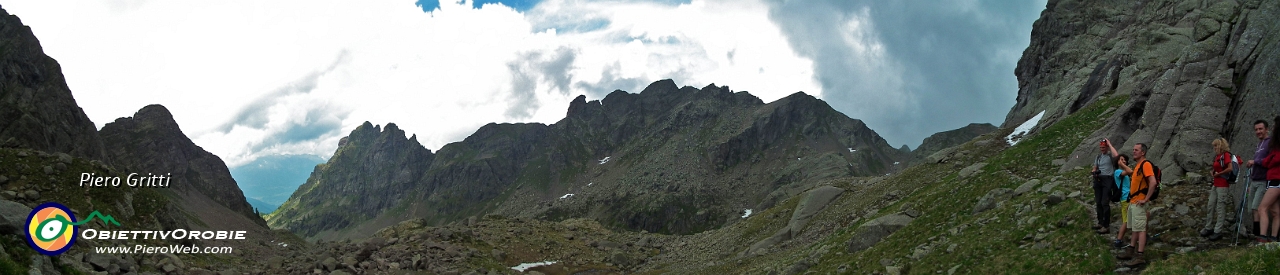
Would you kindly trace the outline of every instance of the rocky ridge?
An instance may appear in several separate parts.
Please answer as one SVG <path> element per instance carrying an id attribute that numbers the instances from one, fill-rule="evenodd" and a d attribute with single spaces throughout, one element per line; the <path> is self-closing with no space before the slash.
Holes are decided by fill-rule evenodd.
<path id="1" fill-rule="evenodd" d="M 19 18 L 0 9 L 0 146 L 12 148 L 33 148 L 48 152 L 60 152 L 104 161 L 103 146 L 93 123 L 77 104 L 66 84 L 59 65 L 55 60 L 44 54 L 38 40 L 27 26 L 23 25 Z"/>
<path id="2" fill-rule="evenodd" d="M 952 130 L 936 133 L 924 139 L 921 145 L 911 152 L 917 158 L 923 158 L 944 149 L 960 145 L 977 137 L 997 130 L 996 126 L 986 123 L 972 123 L 963 127 Z"/>
<path id="3" fill-rule="evenodd" d="M 349 232 L 321 236 L 354 236 L 350 232 L 362 231 L 364 235 L 382 227 L 418 216 L 432 226 L 487 214 L 555 220 L 591 217 L 610 227 L 655 232 L 686 234 L 717 228 L 732 222 L 747 209 L 763 210 L 822 181 L 840 177 L 874 175 L 899 170 L 908 155 L 891 147 L 861 121 L 848 118 L 812 96 L 800 93 L 766 104 L 747 93 L 713 85 L 702 88 L 678 87 L 672 80 L 654 82 L 637 95 L 617 90 L 600 101 L 587 101 L 581 96 L 572 101 L 564 119 L 554 124 L 487 124 L 463 141 L 444 146 L 433 156 L 414 142 L 405 143 L 403 132 L 384 133 L 401 144 L 392 147 L 423 155 L 412 160 L 396 158 L 382 160 L 335 158 L 316 171 L 310 181 L 270 218 L 273 226 L 290 229 L 311 238 L 324 231 Z M 379 128 L 368 123 L 353 131 L 337 154 L 377 155 L 378 147 L 361 147 L 366 131 Z M 358 191 L 392 199 L 362 202 L 344 191 L 367 187 L 366 181 L 385 182 L 393 176 L 392 172 L 355 168 L 366 166 L 403 168 L 394 174 L 398 188 L 380 184 Z M 359 217 L 338 216 L 349 208 L 313 207 L 341 202 L 357 209 L 373 209 Z"/>

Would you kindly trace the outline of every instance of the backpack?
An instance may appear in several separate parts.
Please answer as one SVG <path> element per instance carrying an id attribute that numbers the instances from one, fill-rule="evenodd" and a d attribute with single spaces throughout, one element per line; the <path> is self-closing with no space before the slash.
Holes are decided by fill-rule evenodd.
<path id="1" fill-rule="evenodd" d="M 1160 182 L 1162 182 L 1162 170 L 1156 165 L 1148 160 L 1144 160 L 1143 163 L 1150 163 L 1153 170 L 1153 175 L 1156 180 L 1154 183 L 1154 191 L 1149 198 L 1146 199 L 1149 201 L 1153 201 L 1159 197 L 1160 193 Z M 1149 182 L 1145 182 L 1145 178 L 1144 180 L 1146 186 L 1138 190 L 1133 191 L 1131 192 L 1138 193 L 1145 193 L 1152 187 L 1153 183 Z M 1143 166 L 1141 162 L 1137 168 L 1134 174 L 1139 176 L 1143 173 L 1140 172 Z"/>
<path id="2" fill-rule="evenodd" d="M 1111 176 L 1115 184 L 1110 190 L 1109 199 L 1112 202 L 1120 202 L 1121 197 L 1122 185 L 1121 187 L 1122 181 L 1115 179 L 1114 169 L 1110 176 Z"/>
<path id="3" fill-rule="evenodd" d="M 1238 180 L 1239 163 L 1239 159 L 1234 155 L 1229 152 L 1225 152 L 1225 156 L 1220 156 L 1217 161 L 1218 161 L 1220 166 L 1227 167 L 1228 164 L 1223 163 L 1227 155 L 1232 159 L 1228 162 L 1232 170 L 1226 174 L 1225 173 L 1222 177 L 1227 180 L 1229 184 L 1235 184 Z"/>

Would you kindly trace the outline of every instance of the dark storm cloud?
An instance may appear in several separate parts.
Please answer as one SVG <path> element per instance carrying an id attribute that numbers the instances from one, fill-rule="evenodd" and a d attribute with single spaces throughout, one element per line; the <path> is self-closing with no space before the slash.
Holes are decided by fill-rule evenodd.
<path id="1" fill-rule="evenodd" d="M 269 109 L 277 104 L 280 99 L 287 96 L 298 94 L 309 93 L 315 89 L 320 78 L 348 61 L 348 53 L 344 50 L 338 54 L 333 63 L 323 69 L 312 72 L 305 76 L 256 99 L 241 109 L 229 120 L 217 128 L 221 133 L 229 133 L 236 125 L 258 129 L 263 129 L 269 121 Z"/>
<path id="2" fill-rule="evenodd" d="M 253 146 L 252 151 L 261 151 L 279 145 L 302 143 L 312 141 L 326 137 L 342 134 L 342 121 L 346 119 L 349 113 L 333 106 L 321 105 L 308 107 L 307 113 L 301 121 L 287 121 L 282 128 L 274 129 L 257 145 Z"/>
<path id="3" fill-rule="evenodd" d="M 915 148 L 924 137 L 936 132 L 958 128 L 972 122 L 1000 123 L 1016 98 L 1016 80 L 1013 73 L 1017 60 L 1029 42 L 1031 25 L 1045 6 L 1045 1 L 897 1 L 845 0 L 785 1 L 770 1 L 770 19 L 779 25 L 797 53 L 815 61 L 815 78 L 823 89 L 823 96 L 832 106 L 854 118 L 862 119 L 893 144 L 909 144 Z"/>
<path id="4" fill-rule="evenodd" d="M 523 119 L 531 117 L 540 105 L 537 98 L 540 85 L 548 85 L 550 90 L 567 96 L 570 92 L 571 75 L 569 73 L 576 58 L 575 50 L 565 47 L 560 47 L 553 51 L 532 51 L 521 54 L 516 60 L 509 62 L 507 66 L 512 75 L 511 86 L 512 90 L 505 116 L 509 118 Z"/>

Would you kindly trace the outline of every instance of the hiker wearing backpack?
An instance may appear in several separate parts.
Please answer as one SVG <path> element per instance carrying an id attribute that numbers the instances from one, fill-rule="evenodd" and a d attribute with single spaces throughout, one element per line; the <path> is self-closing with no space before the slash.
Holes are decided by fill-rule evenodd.
<path id="1" fill-rule="evenodd" d="M 1094 200 L 1097 223 L 1092 227 L 1099 234 L 1108 234 L 1111 214 L 1110 203 L 1110 194 L 1115 183 L 1113 178 L 1110 174 L 1115 170 L 1114 164 L 1114 156 L 1110 149 L 1111 147 L 1105 138 L 1099 143 L 1100 154 L 1096 157 L 1091 171 L 1092 179 L 1092 187 L 1095 192 Z"/>
<path id="2" fill-rule="evenodd" d="M 1259 237 L 1265 235 L 1260 228 L 1260 221 L 1267 210 L 1259 207 L 1267 186 L 1267 177 L 1268 169 L 1261 164 L 1270 151 L 1270 140 L 1269 131 L 1270 126 L 1266 120 L 1256 120 L 1254 126 L 1255 135 L 1260 141 L 1256 148 L 1254 158 L 1247 161 L 1244 166 L 1250 168 L 1250 181 L 1245 192 L 1248 199 L 1246 204 L 1254 214 L 1251 234 L 1258 237 L 1257 241 L 1263 242 L 1268 241 Z"/>
<path id="3" fill-rule="evenodd" d="M 1134 159 L 1137 164 L 1131 177 L 1129 205 L 1128 213 L 1129 217 L 1129 227 L 1133 231 L 1130 241 L 1130 245 L 1125 252 L 1116 257 L 1122 260 L 1128 260 L 1123 264 L 1130 267 L 1146 264 L 1144 255 L 1147 238 L 1147 222 L 1148 214 L 1145 206 L 1158 195 L 1158 180 L 1160 172 L 1157 166 L 1152 164 L 1146 157 L 1148 146 L 1143 143 L 1138 143 L 1133 148 Z"/>
<path id="4" fill-rule="evenodd" d="M 1261 214 L 1261 224 L 1264 235 L 1262 238 L 1271 242 L 1277 241 L 1277 233 L 1280 233 L 1280 221 L 1277 221 L 1276 217 L 1280 217 L 1280 204 L 1277 204 L 1277 197 L 1280 197 L 1280 140 L 1272 138 L 1268 144 L 1269 152 L 1262 162 L 1262 166 L 1266 168 L 1267 189 L 1260 204 L 1259 211 L 1264 210 L 1268 213 Z M 1279 135 L 1280 127 L 1276 127 L 1271 133 L 1272 137 Z M 1275 117 L 1275 122 L 1280 125 L 1280 117 Z"/>
<path id="5" fill-rule="evenodd" d="M 1229 151 L 1229 144 L 1225 138 L 1217 138 L 1211 142 L 1216 156 L 1212 162 L 1212 185 L 1209 191 L 1208 202 L 1206 209 L 1206 222 L 1199 236 L 1207 237 L 1212 241 L 1216 241 L 1222 238 L 1225 230 L 1227 209 L 1231 206 L 1227 202 L 1230 197 L 1228 189 L 1234 180 L 1235 165 L 1236 161 L 1234 156 Z"/>
<path id="6" fill-rule="evenodd" d="M 1113 241 L 1113 246 L 1118 249 L 1123 248 L 1125 242 L 1123 241 L 1129 221 L 1128 214 L 1128 210 L 1129 190 L 1131 182 L 1131 175 L 1134 171 L 1128 166 L 1129 160 L 1129 156 L 1120 153 L 1116 158 L 1115 168 L 1117 168 L 1113 173 L 1113 178 L 1117 185 L 1117 189 L 1112 191 L 1118 191 L 1120 196 L 1119 200 L 1121 212 L 1121 218 L 1122 222 L 1119 228 L 1117 237 Z M 1110 151 L 1115 152 L 1114 147 Z"/>

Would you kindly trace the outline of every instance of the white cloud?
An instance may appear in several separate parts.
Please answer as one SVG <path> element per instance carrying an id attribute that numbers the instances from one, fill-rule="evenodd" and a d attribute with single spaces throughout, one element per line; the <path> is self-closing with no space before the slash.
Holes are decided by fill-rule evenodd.
<path id="1" fill-rule="evenodd" d="M 650 82 L 664 78 L 675 78 L 678 84 L 700 87 L 712 83 L 748 91 L 768 102 L 800 90 L 821 96 L 811 61 L 795 54 L 778 28 L 768 18 L 768 6 L 754 1 L 707 0 L 679 6 L 647 3 L 550 0 L 523 14 L 496 4 L 473 10 L 470 3 L 445 1 L 433 13 L 424 13 L 410 1 L 249 1 L 5 1 L 4 8 L 31 26 L 48 54 L 59 61 L 79 105 L 100 126 L 155 102 L 167 106 L 188 136 L 235 167 L 264 154 L 331 154 L 340 138 L 365 120 L 378 124 L 394 122 L 432 149 L 460 140 L 487 122 L 554 122 L 562 118 L 571 98 L 583 94 L 594 100 L 617 88 L 635 93 Z M 535 75 L 531 97 L 514 97 L 513 80 L 512 66 L 531 53 L 555 53 L 562 48 L 574 55 L 572 61 L 562 72 L 571 85 L 554 85 L 558 78 Z M 530 107 L 526 116 L 508 117 L 512 105 Z M 235 119 L 251 114 L 266 120 L 253 123 Z"/>

